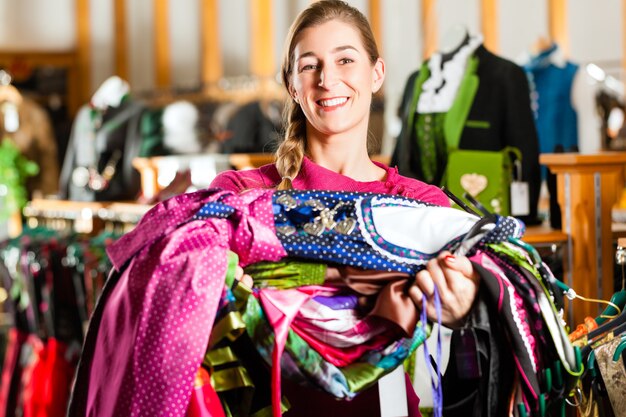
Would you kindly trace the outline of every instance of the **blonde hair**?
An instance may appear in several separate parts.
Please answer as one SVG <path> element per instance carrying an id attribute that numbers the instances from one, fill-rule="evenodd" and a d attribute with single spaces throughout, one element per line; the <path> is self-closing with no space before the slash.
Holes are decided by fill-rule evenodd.
<path id="1" fill-rule="evenodd" d="M 291 75 L 293 71 L 294 57 L 294 50 L 300 35 L 304 30 L 336 19 L 353 26 L 360 34 L 365 49 L 373 66 L 379 58 L 378 49 L 369 23 L 364 15 L 357 9 L 343 1 L 335 0 L 322 0 L 315 2 L 299 14 L 290 28 L 285 44 L 281 73 L 283 84 L 289 93 Z M 275 154 L 276 158 L 276 167 L 281 178 L 280 182 L 277 186 L 277 190 L 292 189 L 292 182 L 300 170 L 306 149 L 306 118 L 299 105 L 291 100 L 287 100 L 284 111 L 284 118 L 286 125 L 284 137 Z"/>

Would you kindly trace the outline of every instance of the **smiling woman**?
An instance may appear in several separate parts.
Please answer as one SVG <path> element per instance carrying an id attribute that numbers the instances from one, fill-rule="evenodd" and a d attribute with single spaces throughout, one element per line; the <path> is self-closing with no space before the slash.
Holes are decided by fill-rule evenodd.
<path id="1" fill-rule="evenodd" d="M 255 170 L 223 172 L 216 177 L 211 186 L 238 192 L 254 188 L 349 191 L 399 195 L 442 206 L 449 206 L 447 197 L 436 187 L 399 175 L 396 169 L 371 160 L 367 153 L 368 127 L 372 95 L 381 88 L 385 77 L 385 64 L 379 53 L 369 24 L 363 14 L 343 1 L 323 0 L 312 4 L 297 17 L 288 34 L 282 68 L 283 84 L 292 99 L 287 102 L 285 110 L 285 136 L 276 153 L 276 163 Z M 437 286 L 441 294 L 443 323 L 449 326 L 458 325 L 471 308 L 478 290 L 478 277 L 467 257 L 443 253 L 417 274 L 414 284 L 406 293 L 420 307 L 423 294 L 429 298 L 425 313 L 435 318 L 433 290 Z M 327 414 L 345 416 L 378 415 L 379 402 L 376 388 L 367 390 L 349 402 L 339 402 L 312 389 L 286 383 L 284 387 L 292 408 L 286 415 L 303 417 Z M 409 416 L 419 415 L 418 406 L 409 407 Z M 414 398 L 414 392 L 409 388 L 407 395 Z"/>

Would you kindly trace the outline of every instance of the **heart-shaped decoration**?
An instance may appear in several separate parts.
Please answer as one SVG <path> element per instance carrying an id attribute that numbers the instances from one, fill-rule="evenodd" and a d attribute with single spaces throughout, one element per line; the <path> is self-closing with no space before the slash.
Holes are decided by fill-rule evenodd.
<path id="1" fill-rule="evenodd" d="M 486 176 L 480 174 L 474 173 L 469 173 L 461 176 L 460 181 L 461 187 L 466 191 L 473 197 L 477 196 L 484 190 L 485 190 L 488 184 L 488 180 Z"/>
<path id="2" fill-rule="evenodd" d="M 286 225 L 284 226 L 276 226 L 276 231 L 281 234 L 288 236 L 295 234 L 297 232 L 296 228 L 290 225 Z"/>
<path id="3" fill-rule="evenodd" d="M 349 235 L 354 229 L 356 225 L 356 220 L 355 220 L 351 218 L 346 218 L 337 223 L 337 224 L 334 230 L 339 233 L 345 235 Z"/>
<path id="4" fill-rule="evenodd" d="M 310 199 L 306 201 L 305 200 L 304 205 L 314 208 L 316 210 L 320 211 L 325 209 L 326 207 L 321 201 L 314 199 Z"/>
<path id="5" fill-rule="evenodd" d="M 303 228 L 306 233 L 310 235 L 316 236 L 320 236 L 323 232 L 325 228 L 323 224 L 319 222 L 314 222 L 310 223 L 304 224 Z"/>

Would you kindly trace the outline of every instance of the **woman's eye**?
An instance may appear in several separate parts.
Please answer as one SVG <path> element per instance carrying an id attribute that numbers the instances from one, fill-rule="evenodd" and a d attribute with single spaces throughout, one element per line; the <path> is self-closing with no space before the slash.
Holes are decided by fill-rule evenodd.
<path id="1" fill-rule="evenodd" d="M 302 66 L 301 71 L 304 71 L 313 70 L 317 69 L 317 65 L 313 64 L 308 64 L 310 65 L 306 65 Z"/>
<path id="2" fill-rule="evenodd" d="M 352 59 L 348 58 L 343 58 L 339 60 L 340 64 L 346 64 L 354 62 Z"/>

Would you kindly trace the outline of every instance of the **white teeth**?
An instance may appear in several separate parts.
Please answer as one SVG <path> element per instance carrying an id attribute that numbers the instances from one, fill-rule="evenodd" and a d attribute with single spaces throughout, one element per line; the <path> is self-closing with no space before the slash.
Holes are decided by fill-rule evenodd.
<path id="1" fill-rule="evenodd" d="M 326 100 L 320 100 L 320 104 L 324 107 L 329 107 L 339 105 L 344 103 L 348 100 L 346 99 L 348 98 L 345 97 L 341 98 L 337 98 Z"/>

